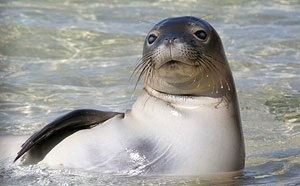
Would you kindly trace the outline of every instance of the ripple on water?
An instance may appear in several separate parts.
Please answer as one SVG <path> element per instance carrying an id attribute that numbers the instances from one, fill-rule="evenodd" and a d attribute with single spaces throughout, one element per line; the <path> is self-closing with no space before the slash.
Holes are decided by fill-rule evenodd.
<path id="1" fill-rule="evenodd" d="M 60 169 L 51 169 L 42 165 L 23 167 L 13 165 L 6 159 L 0 158 L 0 185 L 54 185 L 58 184 L 67 185 L 89 184 L 94 185 L 142 185 L 188 185 L 209 184 L 232 185 L 237 184 L 252 185 L 256 184 L 275 185 L 296 185 L 300 179 L 300 157 L 299 153 L 300 135 L 300 123 L 299 100 L 300 48 L 299 42 L 300 34 L 300 2 L 295 0 L 238 1 L 234 0 L 222 1 L 183 0 L 169 1 L 162 0 L 150 1 L 117 0 L 113 1 L 72 1 L 68 0 L 36 1 L 26 0 L 0 1 L 0 135 L 19 135 L 30 134 L 58 116 L 77 108 L 92 108 L 106 110 L 123 111 L 129 108 L 134 100 L 129 98 L 132 96 L 135 82 L 129 82 L 129 76 L 142 50 L 143 40 L 152 25 L 165 17 L 186 15 L 188 14 L 204 18 L 211 22 L 220 34 L 236 81 L 240 105 L 247 152 L 246 167 L 243 176 L 230 180 L 205 180 L 193 177 L 141 177 L 115 176 L 80 170 Z"/>

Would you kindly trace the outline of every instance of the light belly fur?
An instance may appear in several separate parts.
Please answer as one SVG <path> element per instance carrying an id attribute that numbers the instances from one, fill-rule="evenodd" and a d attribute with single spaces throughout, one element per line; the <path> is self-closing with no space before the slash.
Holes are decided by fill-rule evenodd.
<path id="1" fill-rule="evenodd" d="M 134 169 L 138 169 L 152 174 L 161 173 L 168 174 L 195 175 L 238 170 L 243 168 L 244 156 L 244 148 L 238 112 L 233 106 L 224 102 L 217 98 L 201 97 L 190 100 L 164 100 L 151 96 L 146 92 L 137 99 L 133 106 L 132 110 L 126 113 L 124 118 L 114 117 L 103 124 L 96 127 L 91 130 L 86 130 L 80 131 L 67 138 L 55 147 L 45 158 L 43 162 L 52 165 L 62 165 L 70 167 L 76 167 L 101 169 L 114 172 L 123 173 L 127 173 Z M 144 157 L 144 152 L 139 150 L 135 145 L 138 139 L 146 139 L 155 144 L 153 151 L 154 157 Z M 169 162 L 168 168 L 164 168 L 158 167 L 167 165 L 161 162 Z M 148 168 L 152 166 L 160 168 L 152 168 Z M 122 164 L 127 161 L 126 166 Z M 131 157 L 132 153 L 136 155 Z M 116 160 L 123 161 L 123 163 Z"/>

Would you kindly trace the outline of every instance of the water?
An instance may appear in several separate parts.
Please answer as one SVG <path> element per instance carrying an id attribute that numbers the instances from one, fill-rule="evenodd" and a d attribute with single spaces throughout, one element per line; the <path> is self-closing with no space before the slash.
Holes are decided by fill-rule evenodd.
<path id="1" fill-rule="evenodd" d="M 53 169 L 41 166 L 20 167 L 0 158 L 0 185 L 34 184 L 51 185 L 98 184 L 102 185 L 115 184 L 121 185 L 159 184 L 163 185 L 232 184 L 253 185 L 257 184 L 276 185 L 295 185 L 300 183 L 300 47 L 300 1 L 269 0 L 263 1 L 221 1 L 187 0 L 170 1 L 166 0 L 152 1 L 126 1 L 120 0 L 108 1 L 69 1 L 65 0 L 41 1 L 24 0 L 20 1 L 2 0 L 0 4 L 0 79 L 0 135 L 28 135 L 63 113 L 79 108 L 92 108 L 106 110 L 123 111 L 131 107 L 139 91 L 132 97 L 135 82 L 128 79 L 138 58 L 141 54 L 144 37 L 153 24 L 166 17 L 188 15 L 203 17 L 215 27 L 221 36 L 237 85 L 239 99 L 246 145 L 246 166 L 243 176 L 232 180 L 205 180 L 195 177 L 136 177 L 106 175 L 82 170 L 62 169 Z"/>

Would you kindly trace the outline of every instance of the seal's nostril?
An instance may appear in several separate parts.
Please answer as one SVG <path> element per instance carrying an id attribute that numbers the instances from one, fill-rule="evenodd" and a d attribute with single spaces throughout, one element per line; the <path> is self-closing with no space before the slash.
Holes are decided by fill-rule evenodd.
<path id="1" fill-rule="evenodd" d="M 178 41 L 178 38 L 176 37 L 168 37 L 164 39 L 164 44 L 169 45 Z"/>

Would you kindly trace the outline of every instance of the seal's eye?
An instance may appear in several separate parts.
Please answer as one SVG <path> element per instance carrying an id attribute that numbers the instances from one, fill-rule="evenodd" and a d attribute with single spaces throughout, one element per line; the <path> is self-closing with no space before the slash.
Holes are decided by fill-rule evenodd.
<path id="1" fill-rule="evenodd" d="M 201 40 L 203 40 L 203 41 L 207 39 L 207 33 L 203 30 L 199 30 L 195 32 L 194 35 Z"/>
<path id="2" fill-rule="evenodd" d="M 151 44 L 157 39 L 157 36 L 153 34 L 150 34 L 148 37 L 148 43 Z"/>

